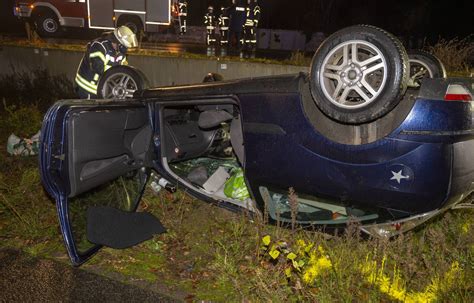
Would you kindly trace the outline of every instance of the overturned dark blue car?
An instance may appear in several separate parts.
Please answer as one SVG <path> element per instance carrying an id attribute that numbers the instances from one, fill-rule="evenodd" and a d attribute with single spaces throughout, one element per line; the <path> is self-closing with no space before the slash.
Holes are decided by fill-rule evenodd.
<path id="1" fill-rule="evenodd" d="M 271 222 L 290 223 L 294 214 L 299 225 L 330 230 L 345 227 L 349 221 L 358 221 L 361 231 L 374 236 L 392 236 L 413 228 L 447 209 L 473 206 L 466 198 L 473 191 L 474 169 L 473 79 L 463 78 L 425 78 L 420 87 L 408 88 L 410 68 L 407 52 L 396 38 L 380 29 L 368 26 L 353 26 L 335 33 L 322 44 L 314 56 L 309 73 L 138 90 L 132 99 L 80 100 L 58 101 L 46 114 L 42 130 L 40 162 L 43 185 L 56 201 L 61 229 L 72 262 L 78 266 L 104 245 L 120 248 L 129 246 L 164 230 L 156 219 L 135 211 L 147 181 L 172 191 L 179 187 L 200 199 L 233 210 L 247 210 L 256 215 L 267 213 Z M 291 187 L 297 195 L 296 209 L 288 194 Z M 125 86 L 121 91 L 133 89 Z"/>

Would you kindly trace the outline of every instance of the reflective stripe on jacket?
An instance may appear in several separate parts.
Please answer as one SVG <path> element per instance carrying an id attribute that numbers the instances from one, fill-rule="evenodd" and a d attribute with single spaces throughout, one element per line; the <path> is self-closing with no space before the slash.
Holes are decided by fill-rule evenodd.
<path id="1" fill-rule="evenodd" d="M 256 28 L 258 25 L 258 24 L 260 17 L 260 8 L 258 4 L 256 4 L 253 10 L 254 24 Z"/>
<path id="2" fill-rule="evenodd" d="M 207 26 L 208 30 L 210 26 L 213 27 L 214 27 L 215 20 L 214 19 L 214 15 L 210 13 L 206 13 L 204 16 L 204 24 Z"/>
<path id="3" fill-rule="evenodd" d="M 219 25 L 222 29 L 224 27 L 228 28 L 229 26 L 230 21 L 229 17 L 223 14 L 222 13 L 219 17 L 218 22 L 219 20 Z"/>
<path id="4" fill-rule="evenodd" d="M 251 4 L 246 9 L 246 15 L 245 26 L 254 26 L 256 27 L 260 18 L 260 8 L 257 4 L 253 3 Z"/>
<path id="5" fill-rule="evenodd" d="M 187 2 L 181 0 L 178 4 L 178 15 L 181 16 L 187 16 Z"/>
<path id="6" fill-rule="evenodd" d="M 105 38 L 98 38 L 88 44 L 87 48 L 76 73 L 75 83 L 83 89 L 92 94 L 97 94 L 97 86 L 100 76 L 112 66 L 121 65 L 127 65 L 126 54 L 126 47 L 120 46 L 117 52 L 113 47 L 111 41 Z"/>

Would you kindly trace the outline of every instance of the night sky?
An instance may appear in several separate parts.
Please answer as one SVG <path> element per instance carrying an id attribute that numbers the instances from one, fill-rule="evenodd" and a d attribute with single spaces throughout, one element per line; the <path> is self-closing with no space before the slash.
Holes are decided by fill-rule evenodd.
<path id="1" fill-rule="evenodd" d="M 439 37 L 452 38 L 457 36 L 463 38 L 473 33 L 474 25 L 474 0 L 451 0 L 447 1 L 439 0 L 399 0 L 395 1 L 377 0 L 258 0 L 262 10 L 261 27 L 267 28 L 300 30 L 307 33 L 316 32 L 323 32 L 327 35 L 345 26 L 356 24 L 372 24 L 383 28 L 399 36 L 412 36 L 433 42 L 437 41 Z M 230 4 L 230 0 L 188 0 L 189 14 L 189 24 L 194 25 L 201 25 L 203 15 L 206 11 L 208 5 L 214 5 L 217 9 L 222 5 Z M 22 30 L 21 24 L 17 22 L 12 15 L 13 0 L 1 0 L 0 5 L 0 32 Z"/>

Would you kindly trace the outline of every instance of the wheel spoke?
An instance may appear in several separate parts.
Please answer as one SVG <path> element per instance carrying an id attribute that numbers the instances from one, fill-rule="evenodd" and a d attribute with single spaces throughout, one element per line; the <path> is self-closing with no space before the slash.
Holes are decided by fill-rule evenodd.
<path id="1" fill-rule="evenodd" d="M 381 57 L 380 55 L 375 55 L 377 56 L 374 56 L 368 59 L 361 62 L 360 61 L 360 66 L 363 67 L 369 68 L 367 66 L 372 63 L 382 58 Z"/>
<path id="2" fill-rule="evenodd" d="M 344 45 L 343 48 L 343 59 L 342 66 L 346 65 L 349 59 L 349 50 L 348 45 Z"/>
<path id="3" fill-rule="evenodd" d="M 325 67 L 325 69 L 329 70 L 338 71 L 342 69 L 343 67 L 343 65 L 338 65 L 326 64 Z"/>
<path id="4" fill-rule="evenodd" d="M 104 97 L 109 95 L 109 94 L 113 92 L 113 90 L 114 86 L 109 82 L 106 82 L 103 88 L 103 93 Z"/>
<path id="5" fill-rule="evenodd" d="M 113 78 L 109 78 L 111 79 L 108 79 L 107 83 L 106 81 L 107 85 L 113 86 L 112 87 L 117 85 L 117 84 Z"/>
<path id="6" fill-rule="evenodd" d="M 137 90 L 127 89 L 126 92 L 126 97 L 128 98 L 132 98 L 134 94 L 136 91 Z"/>
<path id="7" fill-rule="evenodd" d="M 352 62 L 353 62 L 357 63 L 358 61 L 358 56 L 356 55 L 358 55 L 357 51 L 358 53 L 357 47 L 357 43 L 353 43 L 352 45 L 351 43 L 351 54 Z"/>
<path id="8" fill-rule="evenodd" d="M 344 104 L 346 103 L 346 99 L 349 93 L 352 89 L 353 88 L 347 87 L 343 90 L 342 94 L 338 100 L 339 103 Z"/>
<path id="9" fill-rule="evenodd" d="M 340 82 L 339 80 L 338 84 L 335 89 L 333 95 L 332 93 L 332 98 L 337 100 L 338 95 L 339 95 L 343 85 L 341 80 Z"/>
<path id="10" fill-rule="evenodd" d="M 368 90 L 371 95 L 374 96 L 375 96 L 377 92 L 374 89 L 365 79 L 362 79 L 361 82 L 360 82 L 363 87 Z"/>
<path id="11" fill-rule="evenodd" d="M 371 99 L 360 87 L 356 86 L 354 86 L 354 90 L 367 102 L 371 101 Z"/>
<path id="12" fill-rule="evenodd" d="M 131 89 L 136 90 L 138 89 L 138 87 L 136 83 L 133 79 L 130 78 L 130 81 L 128 82 L 127 89 Z"/>
<path id="13" fill-rule="evenodd" d="M 340 81 L 340 76 L 338 74 L 334 73 L 327 73 L 327 72 L 323 74 L 326 78 L 333 79 Z"/>
<path id="14" fill-rule="evenodd" d="M 125 83 L 128 82 L 128 77 L 126 76 L 122 76 L 119 83 L 121 86 L 125 86 Z"/>
<path id="15" fill-rule="evenodd" d="M 372 72 L 377 70 L 381 68 L 384 68 L 384 63 L 382 62 L 380 63 L 379 63 L 371 67 L 364 70 L 363 72 L 364 76 L 365 76 L 371 73 Z"/>

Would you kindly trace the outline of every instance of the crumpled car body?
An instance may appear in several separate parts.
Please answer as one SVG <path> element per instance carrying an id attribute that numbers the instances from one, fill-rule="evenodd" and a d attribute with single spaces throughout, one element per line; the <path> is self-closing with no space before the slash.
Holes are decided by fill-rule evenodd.
<path id="1" fill-rule="evenodd" d="M 462 85 L 472 90 L 472 79 L 432 79 L 425 81 L 421 91 L 407 92 L 400 105 L 382 119 L 362 125 L 340 124 L 325 116 L 314 103 L 309 92 L 308 74 L 270 77 L 151 89 L 137 93 L 133 100 L 67 100 L 56 103 L 45 116 L 42 131 L 40 151 L 41 178 L 46 190 L 55 198 L 62 232 L 72 262 L 78 266 L 101 247 L 96 245 L 85 253 L 79 253 L 73 233 L 74 219 L 70 212 L 73 197 L 86 193 L 131 171 L 142 170 L 147 177 L 151 169 L 164 186 L 178 186 L 197 198 L 235 211 L 248 210 L 257 215 L 267 212 L 271 222 L 291 223 L 293 210 L 298 224 L 332 230 L 346 226 L 349 221 L 359 221 L 361 230 L 372 235 L 391 236 L 410 229 L 447 209 L 473 206 L 464 200 L 473 190 L 474 172 L 474 132 L 472 102 L 444 101 L 444 93 L 449 85 Z M 232 196 L 228 180 L 239 170 L 242 175 L 237 190 L 242 195 Z M 291 187 L 297 197 L 288 194 Z M 143 187 L 136 198 L 138 203 Z"/>

